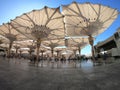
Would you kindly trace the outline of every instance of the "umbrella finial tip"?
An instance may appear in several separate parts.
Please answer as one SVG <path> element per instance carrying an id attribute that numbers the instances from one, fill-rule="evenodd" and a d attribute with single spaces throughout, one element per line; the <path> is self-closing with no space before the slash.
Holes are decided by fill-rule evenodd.
<path id="1" fill-rule="evenodd" d="M 90 4 L 90 2 L 86 2 L 86 4 Z"/>
<path id="2" fill-rule="evenodd" d="M 60 9 L 60 6 L 57 8 Z"/>
<path id="3" fill-rule="evenodd" d="M 55 9 L 58 9 L 59 11 L 60 8 L 60 6 Z"/>
<path id="4" fill-rule="evenodd" d="M 46 5 L 44 8 L 48 8 Z"/>
<path id="5" fill-rule="evenodd" d="M 34 12 L 37 10 L 34 10 L 36 9 L 32 10 Z"/>
<path id="6" fill-rule="evenodd" d="M 26 13 L 23 13 L 23 15 L 26 15 Z"/>
<path id="7" fill-rule="evenodd" d="M 74 3 L 76 3 L 76 1 L 71 2 Z"/>

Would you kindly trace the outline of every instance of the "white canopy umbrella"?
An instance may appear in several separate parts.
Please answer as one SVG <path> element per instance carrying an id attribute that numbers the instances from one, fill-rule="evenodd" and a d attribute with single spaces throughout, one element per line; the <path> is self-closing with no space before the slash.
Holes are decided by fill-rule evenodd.
<path id="1" fill-rule="evenodd" d="M 81 4 L 74 2 L 73 3 L 69 5 L 63 6 L 63 10 L 62 14 L 65 16 L 64 19 L 66 31 L 66 34 L 69 36 L 88 36 L 89 42 L 92 47 L 92 54 L 94 58 L 93 46 L 94 40 L 94 38 L 92 37 L 96 36 L 101 33 L 105 31 L 113 22 L 117 17 L 118 15 L 118 11 L 115 9 L 109 8 L 111 7 L 100 5 L 102 4 L 97 4 L 87 3 Z"/>
<path id="2" fill-rule="evenodd" d="M 18 41 L 27 39 L 25 36 L 20 33 L 16 31 L 17 30 L 13 28 L 10 24 L 11 23 L 7 23 L 0 26 L 0 35 L 1 35 L 7 38 L 9 41 L 8 55 L 9 57 L 10 55 L 10 51 L 12 47 L 13 42 L 18 40 Z"/>
<path id="3" fill-rule="evenodd" d="M 59 8 L 51 8 L 45 7 L 42 9 L 38 10 L 34 10 L 30 12 L 24 14 L 11 21 L 11 25 L 19 32 L 23 34 L 33 40 L 36 40 L 37 41 L 36 45 L 37 43 L 37 61 L 36 61 L 38 65 L 39 48 L 40 48 L 41 41 L 47 40 L 48 38 L 50 39 L 63 38 L 64 36 L 64 28 L 63 15 L 60 13 Z"/>
<path id="4" fill-rule="evenodd" d="M 53 57 L 53 55 L 54 49 L 59 46 L 64 46 L 65 42 L 64 44 L 64 39 L 55 39 L 57 40 L 53 40 L 43 41 L 42 44 L 47 46 L 51 48 L 51 51 Z"/>
<path id="5" fill-rule="evenodd" d="M 79 54 L 81 54 L 81 49 L 85 47 L 87 45 L 88 45 L 89 42 L 87 38 L 81 38 L 83 37 L 79 38 L 72 38 L 68 39 L 68 47 L 75 47 L 77 48 L 72 48 L 75 52 L 75 50 L 79 50 Z"/>

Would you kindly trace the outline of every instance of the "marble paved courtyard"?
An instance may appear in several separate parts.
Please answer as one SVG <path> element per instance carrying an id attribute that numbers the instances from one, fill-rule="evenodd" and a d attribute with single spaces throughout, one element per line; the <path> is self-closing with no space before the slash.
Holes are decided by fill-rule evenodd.
<path id="1" fill-rule="evenodd" d="M 29 65 L 28 61 L 26 60 L 21 61 L 21 62 L 22 63 L 16 62 L 13 60 L 11 60 L 8 64 L 8 61 L 3 59 L 4 58 L 0 58 L 0 90 L 120 90 L 120 62 L 115 62 L 110 64 L 98 66 L 93 67 L 93 65 L 86 65 L 85 62 L 80 65 L 82 66 L 72 67 L 61 67 L 57 68 L 45 67 L 36 67 L 32 65 Z"/>

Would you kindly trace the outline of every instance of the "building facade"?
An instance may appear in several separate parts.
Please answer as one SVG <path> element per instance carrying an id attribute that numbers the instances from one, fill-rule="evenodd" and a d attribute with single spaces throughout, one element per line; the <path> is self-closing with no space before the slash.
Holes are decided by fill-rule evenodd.
<path id="1" fill-rule="evenodd" d="M 117 30 L 112 36 L 105 40 L 101 42 L 97 43 L 98 44 L 94 46 L 95 53 L 96 57 L 98 55 L 102 55 L 106 53 L 108 56 L 113 57 L 120 57 L 120 28 L 117 29 Z"/>

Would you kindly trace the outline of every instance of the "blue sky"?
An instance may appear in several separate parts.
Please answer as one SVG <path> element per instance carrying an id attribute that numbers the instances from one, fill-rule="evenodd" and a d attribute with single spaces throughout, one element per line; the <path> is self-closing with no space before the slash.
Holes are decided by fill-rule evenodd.
<path id="1" fill-rule="evenodd" d="M 34 9 L 40 9 L 44 7 L 44 6 L 53 7 L 58 7 L 62 5 L 66 5 L 69 4 L 74 1 L 81 3 L 88 2 L 102 4 L 106 6 L 111 6 L 109 7 L 116 8 L 120 13 L 120 0 L 0 0 L 0 25 L 2 25 L 2 23 L 6 23 L 10 21 L 10 19 L 14 19 L 17 16 L 23 15 L 22 14 L 30 11 Z M 106 39 L 114 34 L 118 27 L 120 27 L 120 14 L 117 19 L 114 22 L 105 32 L 101 34 L 96 37 L 95 44 L 100 41 L 102 41 Z M 82 50 L 82 54 L 86 54 L 91 52 L 90 50 L 90 46 L 88 46 Z"/>

